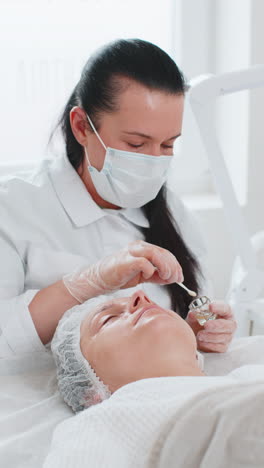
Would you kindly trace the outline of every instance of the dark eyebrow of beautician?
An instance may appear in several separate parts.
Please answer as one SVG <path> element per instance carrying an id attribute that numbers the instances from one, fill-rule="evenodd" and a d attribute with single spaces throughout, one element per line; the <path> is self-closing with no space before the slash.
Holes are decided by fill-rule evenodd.
<path id="1" fill-rule="evenodd" d="M 139 132 L 127 131 L 122 132 L 124 133 L 132 135 L 136 135 L 144 137 L 149 139 L 152 137 L 150 136 Z M 175 139 L 180 136 L 181 136 L 181 133 L 177 135 L 167 139 L 169 141 L 173 139 Z"/>

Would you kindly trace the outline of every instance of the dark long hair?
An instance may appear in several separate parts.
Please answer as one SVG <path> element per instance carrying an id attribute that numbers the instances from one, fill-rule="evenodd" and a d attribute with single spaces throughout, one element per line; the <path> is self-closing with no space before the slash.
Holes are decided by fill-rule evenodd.
<path id="1" fill-rule="evenodd" d="M 123 77 L 129 78 L 149 88 L 173 94 L 184 94 L 186 87 L 184 77 L 173 60 L 162 50 L 151 43 L 137 39 L 125 40 L 121 39 L 108 44 L 97 51 L 87 62 L 83 69 L 81 76 L 66 105 L 58 124 L 62 131 L 66 146 L 66 151 L 69 161 L 76 170 L 81 166 L 84 156 L 83 148 L 74 137 L 70 124 L 69 113 L 74 106 L 81 106 L 90 117 L 98 131 L 100 130 L 100 118 L 103 113 L 111 113 L 118 109 L 118 98 L 123 86 Z M 198 278 L 201 273 L 198 261 L 185 243 L 169 210 L 166 199 L 166 188 L 162 187 L 155 199 L 146 204 L 142 208 L 150 223 L 150 227 L 142 229 L 146 241 L 167 249 L 175 255 L 182 267 L 186 284 L 191 289 L 195 291 L 199 290 Z M 168 288 L 174 310 L 185 318 L 188 311 L 188 306 L 191 300 L 187 293 L 175 283 L 164 287 Z"/>

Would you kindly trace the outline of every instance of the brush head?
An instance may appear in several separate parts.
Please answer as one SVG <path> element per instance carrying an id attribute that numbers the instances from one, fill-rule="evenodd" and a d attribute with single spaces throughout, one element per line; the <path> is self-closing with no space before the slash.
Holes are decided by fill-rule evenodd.
<path id="1" fill-rule="evenodd" d="M 197 295 L 197 293 L 193 291 L 189 290 L 188 292 L 190 296 L 196 297 Z"/>
<path id="2" fill-rule="evenodd" d="M 195 297 L 197 296 L 197 293 L 189 289 L 182 283 L 177 283 L 177 284 L 187 291 L 190 296 Z"/>

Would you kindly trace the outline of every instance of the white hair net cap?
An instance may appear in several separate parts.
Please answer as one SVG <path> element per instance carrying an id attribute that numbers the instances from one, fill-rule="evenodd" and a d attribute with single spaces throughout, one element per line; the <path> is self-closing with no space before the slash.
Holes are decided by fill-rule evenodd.
<path id="1" fill-rule="evenodd" d="M 72 409 L 76 413 L 81 411 L 110 397 L 111 393 L 108 387 L 102 382 L 81 352 L 80 343 L 80 326 L 85 316 L 99 304 L 105 301 L 107 297 L 100 297 L 87 301 L 81 305 L 76 306 L 66 312 L 61 319 L 58 325 L 51 344 L 51 349 L 56 363 L 57 371 L 58 386 L 61 394 L 64 400 Z"/>

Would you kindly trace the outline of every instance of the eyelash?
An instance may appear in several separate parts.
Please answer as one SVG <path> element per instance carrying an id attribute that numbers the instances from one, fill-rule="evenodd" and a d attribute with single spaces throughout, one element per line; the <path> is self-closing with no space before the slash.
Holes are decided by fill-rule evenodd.
<path id="1" fill-rule="evenodd" d="M 143 146 L 143 144 L 137 145 L 135 145 L 128 143 L 129 146 L 135 148 L 139 148 Z M 168 145 L 162 145 L 163 147 L 167 149 L 168 148 L 173 148 L 173 144 L 172 146 Z"/>
<path id="2" fill-rule="evenodd" d="M 120 314 L 116 314 L 118 315 L 114 315 L 107 317 L 105 321 L 103 322 L 102 327 L 107 323 L 109 323 L 107 322 L 113 318 L 119 317 Z M 124 313 L 124 310 L 122 310 L 122 313 Z"/>
<path id="3" fill-rule="evenodd" d="M 116 316 L 110 316 L 108 317 L 107 318 L 103 323 L 103 326 L 111 319 L 115 317 Z"/>

